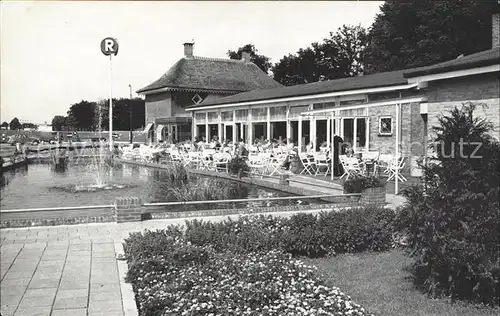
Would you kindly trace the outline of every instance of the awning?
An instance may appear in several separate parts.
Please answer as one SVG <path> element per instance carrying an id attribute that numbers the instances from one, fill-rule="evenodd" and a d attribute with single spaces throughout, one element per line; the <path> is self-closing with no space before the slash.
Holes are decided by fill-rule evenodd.
<path id="1" fill-rule="evenodd" d="M 159 140 L 163 140 L 162 133 L 165 126 L 166 125 L 160 124 L 158 124 L 156 128 L 156 133 L 158 141 Z"/>
<path id="2" fill-rule="evenodd" d="M 155 123 L 147 123 L 147 124 L 143 132 L 146 133 L 148 133 L 151 129 L 154 124 Z"/>
<path id="3" fill-rule="evenodd" d="M 162 124 L 158 124 L 156 128 L 156 131 L 157 133 L 161 133 L 163 128 L 166 126 Z"/>

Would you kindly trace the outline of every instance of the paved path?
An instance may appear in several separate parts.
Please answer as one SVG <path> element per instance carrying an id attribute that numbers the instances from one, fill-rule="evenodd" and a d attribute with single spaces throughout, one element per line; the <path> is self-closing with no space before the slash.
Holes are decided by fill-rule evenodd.
<path id="1" fill-rule="evenodd" d="M 120 243 L 132 232 L 161 229 L 171 224 L 183 224 L 186 219 L 168 219 L 129 223 L 106 223 L 9 229 L 0 229 L 0 283 L 1 295 L 0 300 L 2 316 L 128 316 L 129 304 L 135 304 L 132 296 L 122 292 L 120 276 L 124 275 L 123 262 L 116 259 L 116 255 L 121 252 Z M 236 218 L 240 215 L 200 217 L 201 220 L 220 221 L 229 217 Z M 296 213 L 314 213 L 318 210 L 292 212 L 270 213 L 277 216 L 290 216 Z"/>
<path id="2" fill-rule="evenodd" d="M 129 233 L 147 228 L 152 229 L 163 227 L 175 221 L 152 221 L 143 223 L 121 224 L 111 223 L 65 226 L 6 229 L 0 231 L 1 251 L 0 264 L 1 312 L 3 316 L 17 315 L 21 316 L 54 316 L 63 315 L 78 316 L 83 315 L 124 316 L 118 268 L 116 257 L 117 250 L 114 242 L 121 242 Z"/>

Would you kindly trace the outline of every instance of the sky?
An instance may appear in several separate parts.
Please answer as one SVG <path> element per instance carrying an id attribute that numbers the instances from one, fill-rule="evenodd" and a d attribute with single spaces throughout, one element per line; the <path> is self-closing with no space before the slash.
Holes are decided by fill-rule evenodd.
<path id="1" fill-rule="evenodd" d="M 93 101 L 109 98 L 109 57 L 104 56 L 100 49 L 100 41 L 106 37 L 118 38 L 119 53 L 112 61 L 112 95 L 116 98 L 129 96 L 129 83 L 135 98 L 135 91 L 158 79 L 178 60 L 183 57 L 183 43 L 194 40 L 194 55 L 203 57 L 226 58 L 228 49 L 234 50 L 249 43 L 254 44 L 260 54 L 270 57 L 272 63 L 277 62 L 284 56 L 306 47 L 313 42 L 321 41 L 344 24 L 370 27 L 382 2 L 349 1 L 289 2 L 226 1 L 216 2 L 146 2 L 124 1 L 97 2 L 57 1 L 53 2 L 1 1 L 0 5 L 1 55 L 1 89 L 0 93 L 1 121 L 9 122 L 14 117 L 37 124 L 51 121 L 54 115 L 65 115 L 71 104 L 84 100 Z"/>

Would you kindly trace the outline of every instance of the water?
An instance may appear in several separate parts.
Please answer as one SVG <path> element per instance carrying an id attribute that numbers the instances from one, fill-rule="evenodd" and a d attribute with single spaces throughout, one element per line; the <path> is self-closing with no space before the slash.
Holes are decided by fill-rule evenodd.
<path id="1" fill-rule="evenodd" d="M 30 164 L 25 167 L 5 172 L 2 177 L 0 209 L 9 209 L 92 205 L 107 205 L 112 204 L 115 197 L 134 196 L 142 197 L 145 202 L 155 202 L 172 200 L 166 179 L 167 175 L 165 171 L 124 164 L 117 164 L 113 166 L 103 163 L 98 180 L 95 173 L 89 170 L 89 162 L 79 159 L 77 162 L 73 161 L 63 170 L 56 169 L 53 164 L 44 163 Z M 244 185 L 243 196 L 239 198 L 248 198 L 282 196 L 291 196 L 285 193 L 253 186 Z M 306 204 L 305 201 L 286 200 L 284 201 L 262 202 L 247 202 L 239 207 L 301 204 Z M 214 205 L 221 208 L 226 207 L 222 205 Z M 235 181 L 233 185 L 241 185 Z"/>

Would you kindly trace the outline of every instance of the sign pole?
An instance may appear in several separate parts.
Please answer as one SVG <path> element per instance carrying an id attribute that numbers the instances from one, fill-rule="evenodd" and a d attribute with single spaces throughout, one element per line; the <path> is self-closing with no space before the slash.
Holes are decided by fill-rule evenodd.
<path id="1" fill-rule="evenodd" d="M 332 182 L 334 178 L 335 162 L 335 157 L 334 153 L 335 149 L 335 141 L 334 143 L 335 137 L 334 125 L 335 123 L 335 113 L 336 112 L 332 111 L 330 128 L 331 138 L 330 150 L 329 154 L 331 155 L 331 180 Z"/>
<path id="2" fill-rule="evenodd" d="M 101 41 L 100 47 L 101 51 L 104 55 L 109 56 L 109 109 L 108 113 L 109 119 L 109 148 L 112 153 L 114 147 L 113 142 L 114 144 L 113 135 L 113 118 L 112 95 L 112 55 L 117 55 L 119 47 L 118 42 L 115 38 L 107 37 Z"/>
<path id="3" fill-rule="evenodd" d="M 113 149 L 113 118 L 112 97 L 112 55 L 109 55 L 109 110 L 108 114 L 109 118 L 109 149 L 112 153 Z"/>

